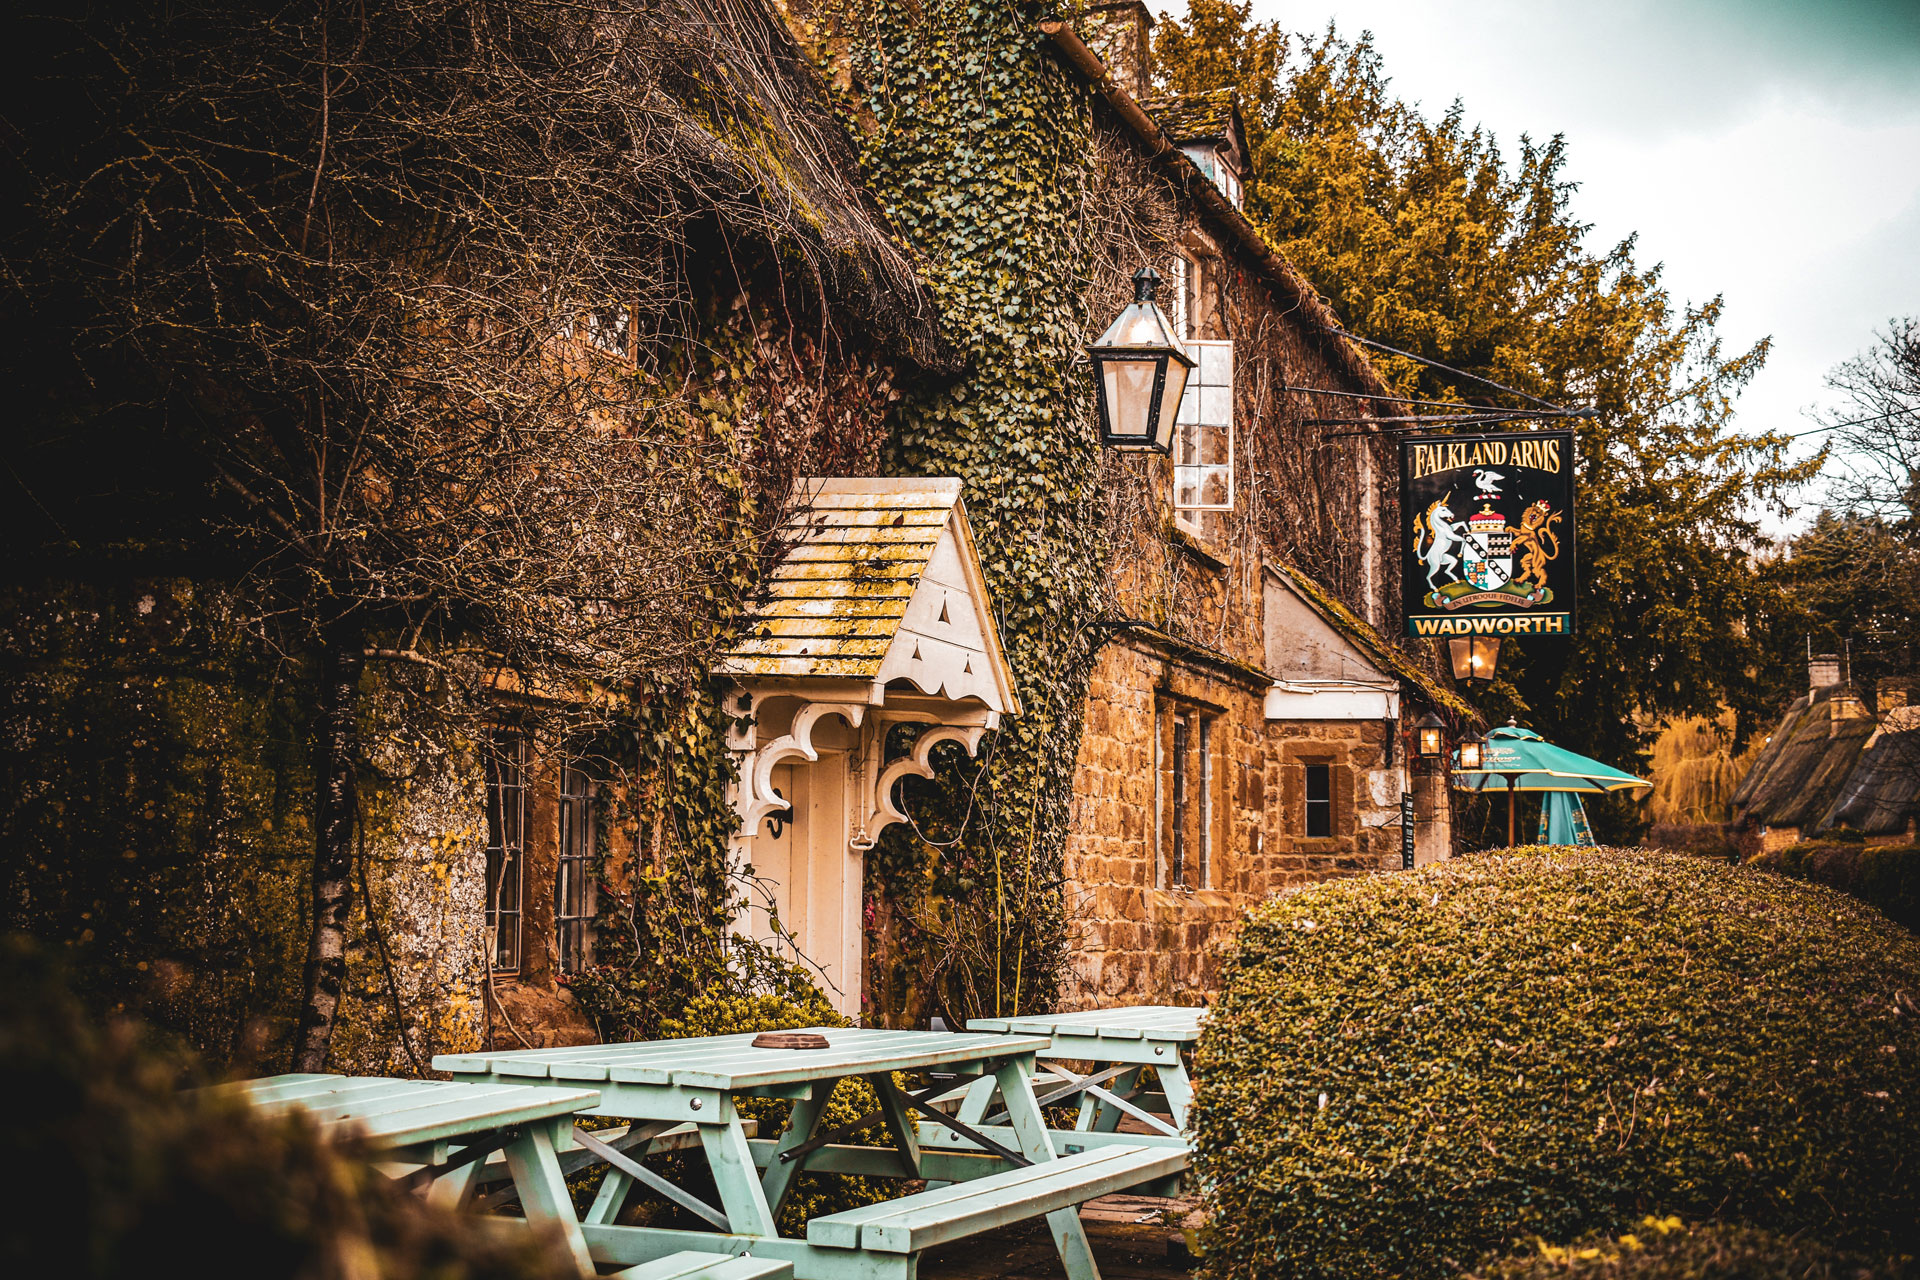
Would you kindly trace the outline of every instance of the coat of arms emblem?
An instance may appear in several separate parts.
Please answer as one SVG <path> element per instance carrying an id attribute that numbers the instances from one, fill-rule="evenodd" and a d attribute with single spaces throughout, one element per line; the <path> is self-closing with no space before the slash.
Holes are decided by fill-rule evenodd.
<path id="1" fill-rule="evenodd" d="M 1504 517 L 1486 504 L 1467 521 L 1467 534 L 1464 550 L 1464 577 L 1479 591 L 1493 591 L 1505 585 L 1512 578 L 1512 553 L 1515 531 L 1508 526 Z"/>

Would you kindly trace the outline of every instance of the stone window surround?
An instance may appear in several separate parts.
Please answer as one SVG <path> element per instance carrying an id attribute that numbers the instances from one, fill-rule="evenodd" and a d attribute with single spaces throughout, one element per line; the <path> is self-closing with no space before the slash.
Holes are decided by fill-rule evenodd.
<path id="1" fill-rule="evenodd" d="M 1154 689 L 1153 738 L 1150 757 L 1153 788 L 1153 807 L 1149 831 L 1155 890 L 1183 895 L 1208 890 L 1225 881 L 1225 861 L 1230 855 L 1230 812 L 1230 798 L 1220 794 L 1228 775 L 1223 751 L 1230 737 L 1230 713 L 1224 705 L 1174 688 L 1164 682 Z M 1187 868 L 1182 879 L 1198 879 L 1198 883 L 1171 884 L 1171 844 L 1168 829 L 1173 802 L 1163 789 L 1163 763 L 1173 736 L 1173 712 L 1182 711 L 1206 723 L 1208 730 L 1204 737 L 1208 757 L 1200 766 L 1198 778 L 1188 774 L 1188 785 L 1196 789 L 1198 812 L 1188 818 L 1197 840 L 1186 853 Z M 1202 736 L 1196 728 L 1189 740 L 1191 753 L 1198 753 Z"/>
<path id="2" fill-rule="evenodd" d="M 1358 833 L 1355 797 L 1357 781 L 1353 743 L 1294 740 L 1281 744 L 1279 765 L 1281 794 L 1278 842 L 1268 848 L 1291 848 L 1297 852 L 1347 852 L 1356 848 Z M 1305 785 L 1307 764 L 1331 765 L 1329 778 L 1332 804 L 1332 835 L 1325 837 L 1306 837 Z M 1376 753 L 1369 748 L 1366 753 L 1371 757 Z"/>

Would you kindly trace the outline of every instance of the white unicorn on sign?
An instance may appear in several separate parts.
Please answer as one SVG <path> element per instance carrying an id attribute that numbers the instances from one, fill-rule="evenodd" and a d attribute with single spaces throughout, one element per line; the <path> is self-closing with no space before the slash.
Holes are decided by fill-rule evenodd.
<path id="1" fill-rule="evenodd" d="M 1414 543 L 1415 554 L 1425 564 L 1427 581 L 1430 590 L 1437 589 L 1436 576 L 1457 569 L 1461 561 L 1452 551 L 1465 543 L 1465 524 L 1457 521 L 1448 504 L 1448 498 L 1444 497 L 1434 502 L 1416 524 Z M 1452 571 L 1450 578 L 1456 582 L 1460 575 Z"/>

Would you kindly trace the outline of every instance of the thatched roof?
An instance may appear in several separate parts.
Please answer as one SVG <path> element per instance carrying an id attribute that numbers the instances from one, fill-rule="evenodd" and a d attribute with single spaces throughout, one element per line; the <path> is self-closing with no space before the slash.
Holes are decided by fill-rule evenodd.
<path id="1" fill-rule="evenodd" d="M 1821 687 L 1793 702 L 1731 800 L 1736 815 L 1767 826 L 1808 828 L 1826 814 L 1852 773 L 1876 727 L 1850 684 Z"/>
<path id="2" fill-rule="evenodd" d="M 666 151 L 687 184 L 728 229 L 761 240 L 814 278 L 824 302 L 863 323 L 889 350 L 930 368 L 952 369 L 959 356 L 941 334 L 938 310 L 880 205 L 863 183 L 856 146 L 830 105 L 826 86 L 785 23 L 764 0 L 666 0 L 653 25 L 664 33 L 654 65 L 647 67 L 656 89 L 650 107 L 671 137 Z"/>
<path id="3" fill-rule="evenodd" d="M 1891 710 L 1871 738 L 1828 811 L 1811 830 L 1818 832 L 1844 827 L 1869 835 L 1893 835 L 1903 833 L 1911 819 L 1920 815 L 1920 707 L 1903 707 Z"/>

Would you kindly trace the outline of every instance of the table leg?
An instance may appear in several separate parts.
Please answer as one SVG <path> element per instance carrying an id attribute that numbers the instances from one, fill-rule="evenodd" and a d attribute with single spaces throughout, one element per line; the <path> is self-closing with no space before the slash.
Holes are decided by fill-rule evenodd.
<path id="1" fill-rule="evenodd" d="M 542 1124 L 529 1127 L 505 1147 L 505 1156 L 529 1223 L 548 1223 L 558 1227 L 584 1276 L 593 1277 L 595 1271 L 553 1144 L 549 1127 Z"/>
<path id="2" fill-rule="evenodd" d="M 1174 1059 L 1170 1064 L 1154 1066 L 1168 1103 L 1169 1112 L 1176 1128 L 1186 1131 L 1188 1122 L 1188 1114 L 1193 1098 L 1192 1085 L 1175 1046 L 1173 1050 Z"/>
<path id="3" fill-rule="evenodd" d="M 699 1126 L 701 1140 L 730 1229 L 735 1234 L 772 1237 L 777 1235 L 773 1213 L 764 1191 L 744 1132 L 737 1118 L 725 1124 Z"/>
<path id="4" fill-rule="evenodd" d="M 634 1180 L 630 1175 L 621 1170 L 609 1168 L 601 1184 L 594 1201 L 583 1218 L 584 1224 L 607 1225 L 614 1223 L 625 1202 Z M 636 1159 L 643 1158 L 645 1152 L 636 1153 Z"/>
<path id="5" fill-rule="evenodd" d="M 484 1161 L 476 1159 L 434 1179 L 428 1190 L 427 1199 L 429 1203 L 442 1208 L 457 1210 L 465 1207 L 477 1183 L 479 1171 Z"/>
<path id="6" fill-rule="evenodd" d="M 902 1162 L 904 1175 L 909 1178 L 920 1177 L 918 1131 L 913 1117 L 902 1100 L 890 1074 L 877 1074 L 866 1077 L 877 1096 L 896 1150 Z"/>
<path id="7" fill-rule="evenodd" d="M 957 1113 L 958 1118 L 964 1123 L 977 1126 L 986 1116 L 997 1089 L 996 1081 L 991 1077 L 984 1077 L 973 1082 L 966 1091 Z"/>
<path id="8" fill-rule="evenodd" d="M 788 1161 L 781 1159 L 781 1153 L 810 1140 L 817 1131 L 827 1105 L 839 1082 L 835 1080 L 813 1081 L 809 1097 L 795 1102 L 786 1129 L 781 1135 L 761 1181 L 762 1193 L 771 1214 L 777 1220 L 805 1158 Z"/>
<path id="9" fill-rule="evenodd" d="M 1010 1123 L 1018 1140 L 1022 1153 L 1035 1163 L 1056 1159 L 1056 1155 L 1032 1086 L 1033 1058 L 1027 1055 L 1015 1059 L 999 1068 L 995 1074 Z M 1068 1280 L 1099 1280 L 1099 1274 L 1076 1207 L 1070 1206 L 1047 1215 L 1047 1221 Z"/>

